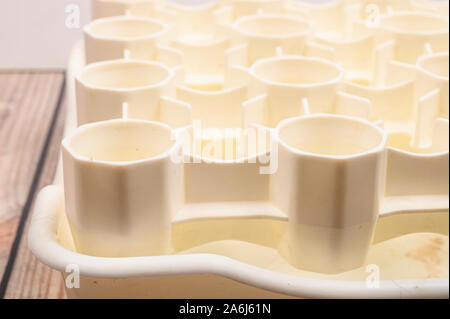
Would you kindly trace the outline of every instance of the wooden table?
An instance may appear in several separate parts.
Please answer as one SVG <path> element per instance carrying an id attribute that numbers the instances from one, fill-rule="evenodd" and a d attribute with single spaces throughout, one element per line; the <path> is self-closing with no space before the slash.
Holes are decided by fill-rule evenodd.
<path id="1" fill-rule="evenodd" d="M 0 279 L 0 298 L 66 298 L 61 275 L 38 261 L 28 249 L 27 234 L 30 218 L 37 193 L 43 186 L 51 184 L 56 170 L 64 123 L 65 105 L 64 98 L 65 74 L 61 72 L 31 72 L 9 73 L 2 72 L 0 76 Z"/>

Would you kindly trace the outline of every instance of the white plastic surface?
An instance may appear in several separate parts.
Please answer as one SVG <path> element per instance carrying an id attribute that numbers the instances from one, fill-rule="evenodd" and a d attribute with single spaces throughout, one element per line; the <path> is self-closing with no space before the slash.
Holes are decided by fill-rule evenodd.
<path id="1" fill-rule="evenodd" d="M 41 260 L 64 273 L 66 264 L 79 264 L 83 287 L 67 292 L 72 297 L 448 297 L 448 133 L 448 74 L 442 71 L 449 59 L 443 48 L 433 45 L 445 19 L 433 13 L 391 13 L 398 8 L 386 2 L 384 27 L 368 28 L 358 20 L 366 13 L 358 6 L 345 6 L 341 0 L 333 4 L 311 6 L 279 1 L 238 0 L 190 9 L 172 4 L 139 12 L 148 17 L 162 19 L 169 30 L 166 37 L 155 42 L 151 31 L 143 52 L 153 52 L 147 61 L 135 59 L 140 51 L 126 44 L 140 42 L 133 36 L 146 28 L 105 25 L 100 34 L 117 34 L 116 28 L 126 31 L 127 40 L 110 38 L 94 52 L 80 44 L 73 50 L 68 71 L 68 84 L 69 107 L 64 144 L 64 184 L 60 166 L 55 184 L 41 192 L 30 232 L 30 247 Z M 269 26 L 300 27 L 301 47 L 292 47 L 291 39 Z M 117 45 L 117 60 L 96 62 L 85 66 L 86 56 L 98 52 L 112 53 Z M 374 263 L 380 271 L 380 288 L 370 289 L 365 270 Z M 247 137 L 253 128 L 257 138 L 265 137 L 256 149 Z M 132 16 L 129 7 L 122 19 L 150 21 Z M 206 29 L 199 22 L 217 23 L 214 28 Z M 411 62 L 422 49 L 424 54 L 416 64 Z M 232 153 L 221 153 L 230 146 L 240 146 Z M 399 28 L 415 29 L 406 37 Z M 410 27 L 409 19 L 423 21 Z M 86 29 L 86 42 L 94 30 Z M 338 32 L 329 26 L 333 20 Z"/>

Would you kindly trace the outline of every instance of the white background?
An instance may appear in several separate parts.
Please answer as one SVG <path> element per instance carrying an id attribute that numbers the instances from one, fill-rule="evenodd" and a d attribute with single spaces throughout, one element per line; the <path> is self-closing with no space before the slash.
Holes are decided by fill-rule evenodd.
<path id="1" fill-rule="evenodd" d="M 67 15 L 65 11 L 67 5 L 73 3 L 79 5 L 81 26 L 90 20 L 90 0 L 0 0 L 0 69 L 42 68 L 46 69 L 65 68 L 71 46 L 82 37 L 82 29 L 69 29 L 64 25 Z"/>

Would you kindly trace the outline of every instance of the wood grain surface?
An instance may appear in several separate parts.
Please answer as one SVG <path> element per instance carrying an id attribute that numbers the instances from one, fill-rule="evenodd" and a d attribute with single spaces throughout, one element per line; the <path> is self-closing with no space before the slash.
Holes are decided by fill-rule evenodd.
<path id="1" fill-rule="evenodd" d="M 63 131 L 65 110 L 63 100 L 64 84 L 65 78 L 64 73 L 0 73 L 0 279 L 0 298 L 60 298 L 65 297 L 61 276 L 36 260 L 28 249 L 26 234 L 34 200 L 40 188 L 52 182 L 59 155 L 59 147 Z"/>

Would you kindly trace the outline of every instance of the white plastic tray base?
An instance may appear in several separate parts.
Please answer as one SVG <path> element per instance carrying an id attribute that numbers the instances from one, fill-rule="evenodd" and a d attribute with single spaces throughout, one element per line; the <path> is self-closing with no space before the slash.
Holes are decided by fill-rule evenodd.
<path id="1" fill-rule="evenodd" d="M 79 266 L 81 277 L 80 288 L 66 289 L 69 297 L 97 298 L 101 297 L 128 298 L 263 298 L 288 297 L 336 297 L 348 298 L 413 297 L 448 298 L 448 284 L 449 268 L 448 213 L 431 213 L 389 216 L 379 219 L 374 242 L 369 254 L 368 263 L 379 266 L 380 283 L 378 288 L 369 288 L 366 284 L 366 267 L 335 275 L 327 275 L 299 270 L 289 265 L 279 254 L 275 247 L 283 245 L 282 235 L 285 222 L 263 219 L 256 220 L 232 219 L 217 221 L 194 221 L 173 225 L 173 236 L 174 254 L 169 256 L 153 256 L 125 258 L 103 258 L 84 255 L 74 252 L 71 235 L 64 212 L 62 190 L 57 186 L 51 186 L 44 189 L 39 196 L 30 232 L 31 249 L 41 260 L 64 274 L 65 267 L 71 263 Z M 427 224 L 435 233 L 418 233 L 400 236 L 399 229 L 404 233 L 413 232 L 420 225 Z M 198 238 L 202 238 L 205 242 L 198 242 Z M 250 223 L 253 231 L 248 231 Z"/>

